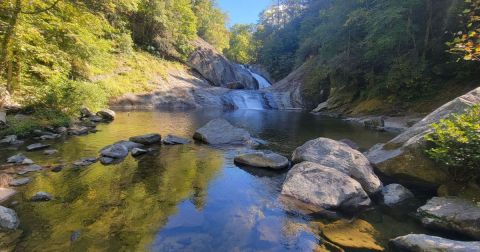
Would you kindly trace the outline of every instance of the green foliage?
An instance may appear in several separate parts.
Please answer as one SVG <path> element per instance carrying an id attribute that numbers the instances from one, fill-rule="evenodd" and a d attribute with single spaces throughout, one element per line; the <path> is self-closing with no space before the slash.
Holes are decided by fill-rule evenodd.
<path id="1" fill-rule="evenodd" d="M 256 48 L 257 46 L 255 41 L 253 38 L 253 25 L 242 25 L 238 24 L 231 27 L 231 32 L 230 45 L 228 49 L 224 50 L 225 55 L 230 59 L 236 62 L 243 64 L 249 64 L 254 62 L 256 58 Z"/>
<path id="2" fill-rule="evenodd" d="M 216 0 L 194 0 L 193 3 L 193 10 L 197 18 L 197 31 L 198 35 L 206 41 L 213 45 L 217 50 L 221 52 L 225 49 L 229 47 L 229 38 L 230 34 L 226 27 L 228 16 L 216 7 Z"/>
<path id="3" fill-rule="evenodd" d="M 434 160 L 440 164 L 448 168 L 454 180 L 464 182 L 477 179 L 480 175 L 480 106 L 476 106 L 467 110 L 464 114 L 454 115 L 451 118 L 442 120 L 438 123 L 432 125 L 434 131 L 424 138 L 435 146 L 427 150 L 427 154 Z"/>
<path id="4" fill-rule="evenodd" d="M 15 119 L 17 118 L 8 116 L 8 121 L 9 127 L 3 130 L 0 130 L 0 136 L 11 135 L 15 135 L 23 137 L 31 134 L 34 130 L 41 129 L 47 126 L 59 127 L 62 126 L 68 126 L 71 121 L 70 116 L 60 111 L 52 110 L 45 110 L 37 110 L 31 115 L 25 118 Z"/>
<path id="5" fill-rule="evenodd" d="M 456 37 L 453 41 L 448 43 L 451 47 L 450 51 L 455 54 L 461 55 L 464 60 L 469 60 L 480 61 L 480 0 L 464 0 L 469 6 L 463 10 L 462 15 L 465 17 L 466 29 L 458 32 Z"/>

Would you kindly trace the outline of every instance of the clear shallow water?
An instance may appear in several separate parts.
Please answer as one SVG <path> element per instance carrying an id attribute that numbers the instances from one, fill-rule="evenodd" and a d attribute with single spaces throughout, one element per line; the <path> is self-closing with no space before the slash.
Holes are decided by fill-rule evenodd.
<path id="1" fill-rule="evenodd" d="M 313 251 L 324 243 L 318 228 L 330 222 L 319 217 L 305 215 L 286 206 L 278 198 L 285 173 L 264 172 L 253 169 L 240 168 L 233 164 L 233 158 L 241 149 L 220 149 L 198 144 L 181 146 L 161 146 L 158 151 L 137 159 L 129 157 L 122 163 L 112 166 L 97 164 L 84 168 L 76 169 L 68 167 L 58 174 L 47 170 L 30 175 L 34 180 L 14 197 L 20 203 L 12 207 L 19 215 L 23 232 L 15 242 L 17 251 L 246 251 Z M 335 119 L 324 118 L 297 112 L 240 110 L 229 112 L 209 110 L 184 112 L 142 112 L 118 113 L 118 118 L 111 124 L 98 125 L 100 132 L 81 137 L 68 138 L 65 143 L 59 142 L 53 144 L 61 153 L 49 158 L 38 152 L 25 154 L 41 165 L 67 164 L 84 157 L 96 156 L 101 148 L 114 142 L 136 135 L 154 132 L 189 137 L 198 128 L 213 118 L 223 117 L 235 125 L 248 129 L 254 136 L 268 141 L 267 148 L 289 156 L 294 149 L 308 140 L 321 136 L 337 139 L 350 138 L 366 149 L 376 143 L 388 141 L 393 136 L 387 133 L 368 131 L 360 127 Z M 389 238 L 413 232 L 425 232 L 403 212 L 385 214 L 381 208 L 361 214 L 359 218 L 368 221 L 376 231 L 371 234 L 379 245 L 386 247 Z M 55 197 L 54 202 L 32 203 L 26 200 L 37 191 L 47 191 Z M 0 160 L 18 152 L 1 149 Z M 346 238 L 353 235 L 345 231 Z"/>

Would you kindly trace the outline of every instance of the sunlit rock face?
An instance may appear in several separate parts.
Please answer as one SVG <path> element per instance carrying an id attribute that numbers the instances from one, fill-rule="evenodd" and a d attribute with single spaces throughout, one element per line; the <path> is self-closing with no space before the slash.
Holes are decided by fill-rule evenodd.
<path id="1" fill-rule="evenodd" d="M 448 117 L 454 113 L 463 113 L 469 108 L 476 104 L 480 104 L 480 87 L 447 103 L 430 114 L 406 131 L 384 145 L 380 145 L 376 146 L 370 150 L 367 156 L 374 166 L 387 175 L 391 176 L 411 184 L 415 184 L 432 187 L 437 187 L 448 180 L 447 171 L 441 169 L 430 159 L 425 155 L 426 143 L 423 137 L 432 131 L 431 124 L 439 122 L 440 120 Z"/>

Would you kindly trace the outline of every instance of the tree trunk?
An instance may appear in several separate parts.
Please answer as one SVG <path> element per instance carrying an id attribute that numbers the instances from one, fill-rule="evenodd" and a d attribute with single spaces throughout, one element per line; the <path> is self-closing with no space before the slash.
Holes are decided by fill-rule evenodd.
<path id="1" fill-rule="evenodd" d="M 425 59 L 428 51 L 429 50 L 430 32 L 431 34 L 433 15 L 433 7 L 432 0 L 426 0 L 427 14 L 427 19 L 424 44 L 423 56 L 422 54 L 423 59 Z"/>
<path id="2" fill-rule="evenodd" d="M 18 18 L 22 8 L 21 5 L 21 0 L 16 0 L 15 8 L 13 10 L 12 15 L 9 22 L 2 42 L 2 51 L 0 57 L 0 64 L 1 68 L 0 70 L 0 74 L 2 74 L 1 69 L 6 69 L 7 85 L 7 89 L 12 95 L 13 91 L 13 68 L 14 54 L 12 46 L 14 40 L 16 27 L 18 22 Z"/>

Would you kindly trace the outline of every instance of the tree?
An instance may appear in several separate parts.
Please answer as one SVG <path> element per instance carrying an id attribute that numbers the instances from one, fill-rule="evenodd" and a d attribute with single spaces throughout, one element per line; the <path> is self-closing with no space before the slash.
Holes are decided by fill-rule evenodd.
<path id="1" fill-rule="evenodd" d="M 226 26 L 228 16 L 216 7 L 216 2 L 213 0 L 193 0 L 193 9 L 198 21 L 197 24 L 197 34 L 206 41 L 213 45 L 218 51 L 222 51 L 229 47 L 229 32 Z"/>
<path id="2" fill-rule="evenodd" d="M 466 26 L 464 30 L 458 32 L 456 37 L 452 43 L 449 43 L 452 48 L 449 50 L 453 53 L 458 54 L 462 56 L 464 60 L 480 61 L 480 0 L 464 0 L 468 5 L 468 7 L 464 9 L 462 13 L 466 21 Z"/>
<path id="3" fill-rule="evenodd" d="M 253 63 L 256 59 L 256 48 L 257 46 L 255 41 L 253 38 L 253 29 L 254 29 L 252 25 L 248 25 L 236 24 L 231 29 L 231 34 L 230 45 L 228 49 L 224 52 L 227 57 L 232 60 L 239 63 L 244 64 L 248 64 Z"/>

